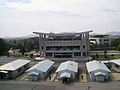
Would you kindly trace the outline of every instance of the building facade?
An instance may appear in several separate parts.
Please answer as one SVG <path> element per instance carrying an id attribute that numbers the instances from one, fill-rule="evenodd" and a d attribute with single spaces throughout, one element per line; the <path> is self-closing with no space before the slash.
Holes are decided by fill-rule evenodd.
<path id="1" fill-rule="evenodd" d="M 86 57 L 89 56 L 89 48 L 90 50 L 89 43 L 89 33 L 93 31 L 86 31 L 88 32 L 74 33 L 56 33 L 58 34 L 52 33 L 48 33 L 32 32 L 39 35 L 39 45 L 40 55 L 53 60 L 54 59 L 62 59 L 60 60 L 64 59 L 64 60 L 69 58 L 70 61 L 70 57 L 73 61 L 75 58 L 75 60 L 82 57 Z"/>
<path id="2" fill-rule="evenodd" d="M 99 45 L 106 45 L 109 46 L 107 45 L 111 46 L 111 40 L 110 35 L 90 35 L 90 42 L 92 42 Z"/>

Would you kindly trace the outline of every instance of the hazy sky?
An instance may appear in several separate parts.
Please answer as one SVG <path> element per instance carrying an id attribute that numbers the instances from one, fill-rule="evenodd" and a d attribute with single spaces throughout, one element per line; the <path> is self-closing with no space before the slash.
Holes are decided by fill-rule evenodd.
<path id="1" fill-rule="evenodd" d="M 56 32 L 80 32 L 89 30 L 93 29 L 94 33 L 104 33 L 112 31 L 120 31 L 120 0 L 0 0 L 0 37 L 10 36 L 14 37 L 18 36 L 22 36 L 30 34 L 34 31 L 45 32 Z"/>

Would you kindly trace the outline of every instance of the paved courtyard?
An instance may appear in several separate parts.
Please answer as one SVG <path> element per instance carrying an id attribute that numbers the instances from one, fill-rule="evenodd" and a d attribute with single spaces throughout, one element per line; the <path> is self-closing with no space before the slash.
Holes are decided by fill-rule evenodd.
<path id="1" fill-rule="evenodd" d="M 10 80 L 12 81 L 0 81 L 0 90 L 120 90 L 120 82 L 109 82 L 103 83 L 95 82 L 83 83 L 79 83 L 65 84 L 58 82 L 39 82 L 23 81 L 14 81 Z"/>

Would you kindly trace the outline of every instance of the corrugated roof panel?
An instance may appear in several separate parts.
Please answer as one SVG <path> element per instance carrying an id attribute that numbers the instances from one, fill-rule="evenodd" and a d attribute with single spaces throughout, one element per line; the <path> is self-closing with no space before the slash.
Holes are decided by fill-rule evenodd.
<path id="1" fill-rule="evenodd" d="M 94 76 L 101 75 L 106 75 L 106 74 L 102 72 L 98 72 L 94 74 L 96 75 Z"/>
<path id="2" fill-rule="evenodd" d="M 54 62 L 50 60 L 44 60 L 40 62 L 32 67 L 25 72 L 27 72 L 31 70 L 34 70 L 35 69 L 39 71 L 45 72 L 56 62 Z"/>
<path id="3" fill-rule="evenodd" d="M 120 59 L 115 59 L 117 60 L 111 60 L 112 63 L 116 63 L 114 64 L 120 65 Z"/>
<path id="4" fill-rule="evenodd" d="M 36 72 L 33 72 L 29 73 L 29 75 L 38 75 L 40 74 Z"/>
<path id="5" fill-rule="evenodd" d="M 61 63 L 57 70 L 55 71 L 58 72 L 63 70 L 67 70 L 66 69 L 74 72 L 78 72 L 78 63 L 73 61 L 68 61 Z"/>
<path id="6" fill-rule="evenodd" d="M 9 70 L 13 71 L 27 64 L 28 63 L 30 63 L 30 60 L 17 59 L 17 60 L 11 62 L 3 65 L 1 67 L 0 65 L 0 70 Z"/>
<path id="7" fill-rule="evenodd" d="M 61 78 L 66 78 L 64 77 L 70 78 L 71 77 L 71 73 L 65 72 L 61 74 L 60 77 Z"/>
<path id="8" fill-rule="evenodd" d="M 89 61 L 91 62 L 87 62 L 86 64 L 88 72 L 90 72 L 100 69 L 110 72 L 111 72 L 105 65 L 105 64 L 98 61 Z"/>

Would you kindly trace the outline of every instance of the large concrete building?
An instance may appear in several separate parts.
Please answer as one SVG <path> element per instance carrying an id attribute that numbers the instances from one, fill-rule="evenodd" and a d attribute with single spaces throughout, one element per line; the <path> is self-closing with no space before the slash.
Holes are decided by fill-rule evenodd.
<path id="1" fill-rule="evenodd" d="M 109 46 L 107 45 L 111 46 L 111 39 L 110 35 L 106 35 L 100 34 L 101 35 L 97 34 L 99 35 L 90 35 L 90 42 L 92 42 L 99 45 L 106 45 Z"/>
<path id="2" fill-rule="evenodd" d="M 73 33 L 56 33 L 58 34 L 52 33 L 48 33 L 32 32 L 39 35 L 39 45 L 40 55 L 53 60 L 55 59 L 56 60 L 68 60 L 69 57 L 69 60 L 79 60 L 81 58 L 90 56 L 89 55 L 89 48 L 90 50 L 89 43 L 89 33 L 93 31 L 85 31 L 87 32 Z"/>

